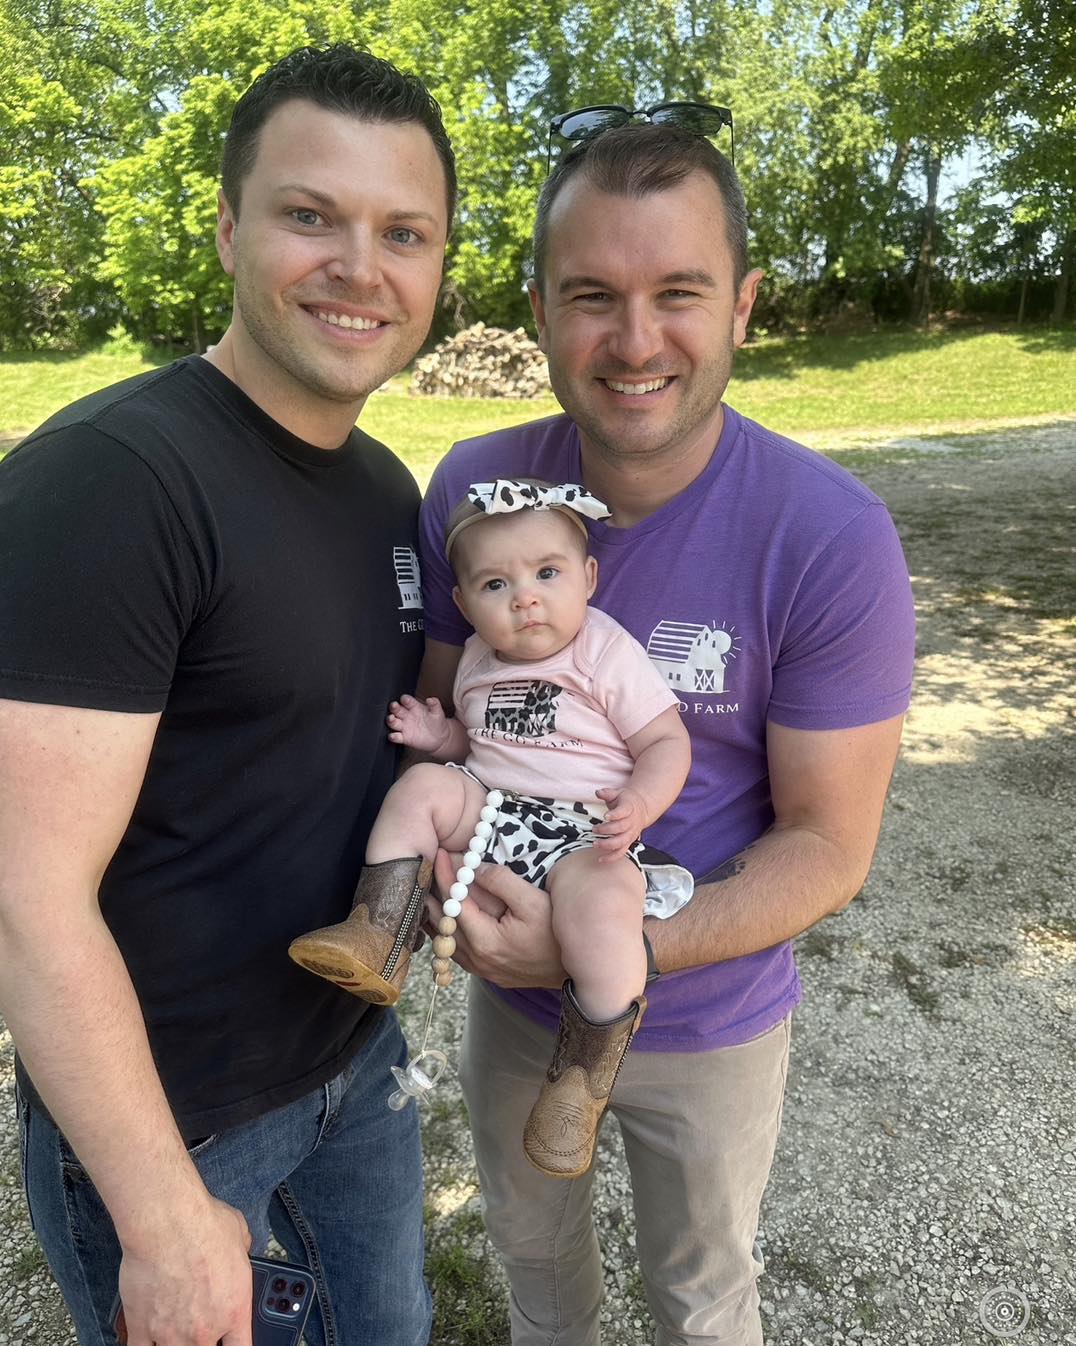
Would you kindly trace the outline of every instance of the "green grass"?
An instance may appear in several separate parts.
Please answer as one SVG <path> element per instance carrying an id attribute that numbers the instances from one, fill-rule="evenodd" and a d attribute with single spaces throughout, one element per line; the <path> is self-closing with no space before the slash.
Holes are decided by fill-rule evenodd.
<path id="1" fill-rule="evenodd" d="M 429 1346 L 498 1346 L 508 1340 L 509 1328 L 505 1297 L 491 1272 L 490 1259 L 493 1255 L 485 1242 L 483 1221 L 478 1209 L 472 1206 L 448 1221 L 439 1222 L 435 1228 L 428 1228 L 425 1272 L 434 1301 L 434 1320 Z"/>
<path id="2" fill-rule="evenodd" d="M 425 485 L 436 464 L 455 441 L 556 413 L 559 408 L 552 396 L 524 401 L 411 397 L 395 382 L 390 388 L 371 397 L 363 411 L 360 423 L 365 431 L 388 445 L 406 461 L 420 483 Z"/>
<path id="3" fill-rule="evenodd" d="M 870 439 L 913 433 L 947 433 L 1076 413 L 1076 326 L 989 331 L 966 329 L 928 331 L 892 330 L 853 336 L 807 336 L 756 341 L 739 353 L 727 400 L 737 409 L 776 430 L 824 449 L 854 436 Z M 406 375 L 369 400 L 362 417 L 363 429 L 392 446 L 425 483 L 434 465 L 455 440 L 556 412 L 552 396 L 526 402 L 408 397 Z M 77 356 L 14 354 L 0 356 L 0 437 L 12 441 L 70 400 L 151 366 L 137 355 L 96 353 Z"/>
<path id="4" fill-rule="evenodd" d="M 152 364 L 137 354 L 117 355 L 99 352 L 75 355 L 28 352 L 0 354 L 0 435 L 12 437 L 31 429 L 63 406 L 104 386 L 152 368 Z"/>
<path id="5" fill-rule="evenodd" d="M 892 331 L 852 336 L 808 336 L 759 342 L 740 352 L 727 398 L 737 409 L 783 434 L 799 434 L 852 431 L 929 432 L 1076 412 L 1076 325 L 1051 329 Z"/>

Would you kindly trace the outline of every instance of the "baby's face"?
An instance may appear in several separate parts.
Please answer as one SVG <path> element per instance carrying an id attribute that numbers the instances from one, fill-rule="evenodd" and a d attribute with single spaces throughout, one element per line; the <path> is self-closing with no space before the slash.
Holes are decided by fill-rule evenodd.
<path id="1" fill-rule="evenodd" d="M 569 644 L 583 624 L 587 603 L 596 588 L 597 563 L 586 555 L 585 540 L 578 527 L 556 510 L 524 510 L 516 513 L 492 516 L 461 532 L 451 555 L 458 581 L 453 595 L 461 611 L 482 638 L 508 662 L 526 663 L 549 657 Z"/>

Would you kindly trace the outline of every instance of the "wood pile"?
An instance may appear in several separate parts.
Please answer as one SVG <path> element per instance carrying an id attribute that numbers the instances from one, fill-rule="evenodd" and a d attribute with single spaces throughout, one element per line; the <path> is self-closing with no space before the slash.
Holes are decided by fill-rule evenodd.
<path id="1" fill-rule="evenodd" d="M 416 361 L 410 386 L 415 395 L 522 399 L 550 392 L 546 357 L 521 327 L 511 332 L 479 322 L 438 344 L 434 351 Z"/>

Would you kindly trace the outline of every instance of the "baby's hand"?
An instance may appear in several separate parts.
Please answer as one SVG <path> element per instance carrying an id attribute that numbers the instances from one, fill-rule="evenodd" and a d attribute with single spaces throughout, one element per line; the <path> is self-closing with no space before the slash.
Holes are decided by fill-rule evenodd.
<path id="1" fill-rule="evenodd" d="M 439 700 L 433 696 L 422 703 L 412 696 L 404 694 L 400 701 L 390 703 L 387 719 L 389 741 L 425 752 L 435 753 L 442 747 L 449 735 L 449 724 Z"/>
<path id="2" fill-rule="evenodd" d="M 630 786 L 619 790 L 608 788 L 597 790 L 597 796 L 609 806 L 604 821 L 594 830 L 598 839 L 595 843 L 595 849 L 601 853 L 599 858 L 601 862 L 622 858 L 649 821 L 644 800 L 641 794 Z"/>

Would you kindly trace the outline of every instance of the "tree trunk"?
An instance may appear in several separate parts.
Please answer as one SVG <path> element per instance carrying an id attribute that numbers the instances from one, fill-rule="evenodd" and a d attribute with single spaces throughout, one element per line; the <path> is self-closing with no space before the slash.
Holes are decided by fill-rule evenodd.
<path id="1" fill-rule="evenodd" d="M 1020 296 L 1016 321 L 1017 325 L 1022 325 L 1024 320 L 1030 277 L 1028 269 L 1025 268 L 1022 280 Z"/>
<path id="2" fill-rule="evenodd" d="M 1065 237 L 1061 252 L 1061 262 L 1060 271 L 1055 285 L 1054 298 L 1051 316 L 1052 322 L 1056 324 L 1063 322 L 1067 313 L 1074 257 L 1076 253 L 1076 228 L 1070 228 Z"/>
<path id="3" fill-rule="evenodd" d="M 888 215 L 892 207 L 901 184 L 911 151 L 911 142 L 903 141 L 896 146 L 887 176 L 881 213 L 882 218 Z"/>
<path id="4" fill-rule="evenodd" d="M 941 157 L 935 146 L 930 146 L 926 166 L 927 195 L 924 213 L 924 225 L 917 266 L 913 296 L 912 317 L 914 322 L 921 325 L 929 320 L 931 306 L 931 284 L 934 266 L 937 199 L 941 167 Z"/>

